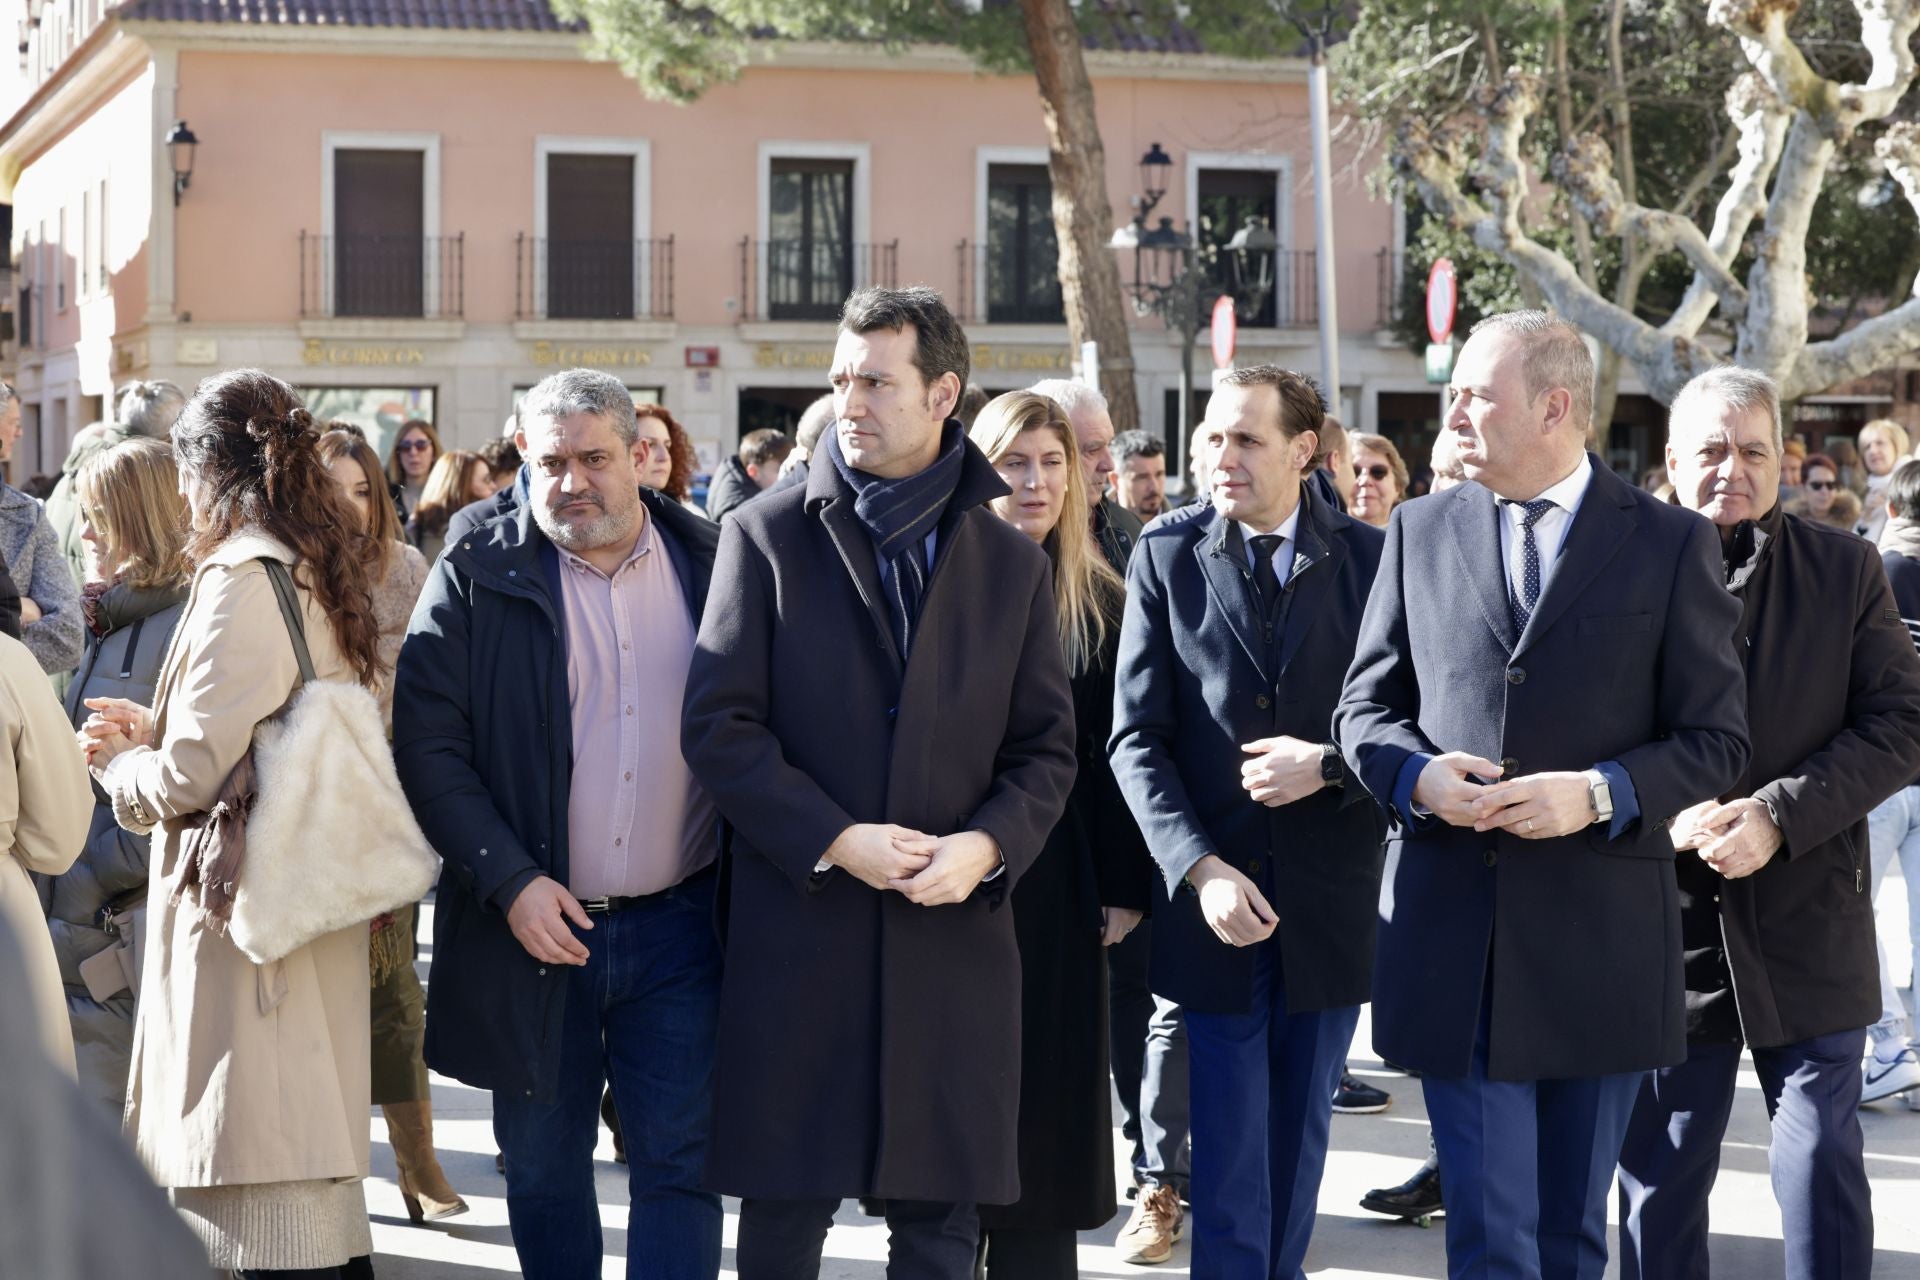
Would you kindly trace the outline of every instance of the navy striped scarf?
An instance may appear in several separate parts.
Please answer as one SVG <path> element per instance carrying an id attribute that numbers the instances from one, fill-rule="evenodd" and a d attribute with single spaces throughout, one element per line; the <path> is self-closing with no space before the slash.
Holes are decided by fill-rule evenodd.
<path id="1" fill-rule="evenodd" d="M 924 543 L 940 522 L 959 482 L 964 455 L 964 430 L 956 419 L 945 423 L 940 453 L 932 464 L 919 473 L 898 479 L 884 479 L 852 467 L 842 455 L 837 431 L 826 432 L 827 456 L 855 493 L 854 512 L 868 532 L 887 571 L 884 582 L 896 641 L 903 662 L 911 649 L 930 571 Z"/>

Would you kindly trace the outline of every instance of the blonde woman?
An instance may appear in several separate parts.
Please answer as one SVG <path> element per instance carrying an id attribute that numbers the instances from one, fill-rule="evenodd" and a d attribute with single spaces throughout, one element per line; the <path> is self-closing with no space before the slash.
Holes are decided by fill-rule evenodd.
<path id="1" fill-rule="evenodd" d="M 451 450 L 441 455 L 428 475 L 423 492 L 406 526 L 406 539 L 418 549 L 429 564 L 436 560 L 444 547 L 448 527 L 454 513 L 471 502 L 492 496 L 491 468 L 479 454 L 463 450 Z"/>
<path id="2" fill-rule="evenodd" d="M 77 529 L 88 581 L 82 596 L 86 633 L 84 653 L 68 694 L 66 713 L 75 730 L 88 718 L 87 699 L 118 698 L 151 705 L 161 665 L 185 604 L 190 573 L 185 556 L 187 519 L 171 447 L 163 441 L 140 438 L 113 445 L 84 464 L 73 481 Z M 150 842 L 120 828 L 103 793 L 95 792 L 86 842 L 75 867 L 46 885 L 47 920 L 63 976 L 81 1087 L 117 1125 L 123 1112 L 131 1059 L 140 953 L 133 944 L 144 935 Z"/>
<path id="3" fill-rule="evenodd" d="M 1103 1226 L 1116 1210 L 1108 1078 L 1104 946 L 1116 943 L 1138 924 L 1150 898 L 1152 865 L 1142 839 L 1114 783 L 1105 748 L 1111 725 L 1114 667 L 1124 600 L 1124 585 L 1098 549 L 1084 513 L 1090 508 L 1076 441 L 1065 414 L 1053 400 L 1030 392 L 1012 392 L 987 403 L 968 433 L 1012 492 L 991 502 L 994 513 L 1044 548 L 1052 561 L 1056 621 L 1072 684 L 1080 765 L 1065 815 L 1011 897 L 1022 962 L 1022 1073 L 1019 1120 L 1020 1201 L 980 1209 L 988 1279 L 1075 1276 L 1075 1232 Z"/>

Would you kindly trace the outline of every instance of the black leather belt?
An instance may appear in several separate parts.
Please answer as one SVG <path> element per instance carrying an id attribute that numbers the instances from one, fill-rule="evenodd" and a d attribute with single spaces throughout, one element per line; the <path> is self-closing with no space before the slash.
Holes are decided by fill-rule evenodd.
<path id="1" fill-rule="evenodd" d="M 605 914 L 621 911 L 634 906 L 662 899 L 695 886 L 714 876 L 716 864 L 711 863 L 677 884 L 652 894 L 628 896 L 609 896 L 581 900 L 580 905 L 587 914 Z"/>

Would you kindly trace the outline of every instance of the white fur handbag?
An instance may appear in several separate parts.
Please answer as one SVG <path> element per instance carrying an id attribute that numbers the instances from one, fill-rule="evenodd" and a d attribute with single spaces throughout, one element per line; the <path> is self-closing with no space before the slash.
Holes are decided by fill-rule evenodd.
<path id="1" fill-rule="evenodd" d="M 290 572 L 281 562 L 264 557 L 296 653 L 302 682 L 284 712 L 256 728 L 253 745 L 256 795 L 245 817 L 246 859 L 236 887 L 228 929 L 231 940 L 248 958 L 264 966 L 324 935 L 359 924 L 423 898 L 438 876 L 439 860 L 414 818 L 400 785 L 378 705 L 372 694 L 359 684 L 317 680 L 305 638 L 302 614 Z"/>

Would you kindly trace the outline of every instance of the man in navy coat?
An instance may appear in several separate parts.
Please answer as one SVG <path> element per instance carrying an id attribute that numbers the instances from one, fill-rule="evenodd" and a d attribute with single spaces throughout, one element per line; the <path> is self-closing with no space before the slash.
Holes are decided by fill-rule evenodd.
<path id="1" fill-rule="evenodd" d="M 1628 486 L 1586 452 L 1594 366 L 1580 333 L 1546 312 L 1495 315 L 1476 326 L 1456 363 L 1444 431 L 1454 437 L 1469 483 L 1396 510 L 1334 729 L 1349 764 L 1396 821 L 1381 901 L 1373 1021 L 1376 1050 L 1421 1072 L 1447 1194 L 1450 1275 L 1599 1280 L 1606 1266 L 1605 1201 L 1635 1095 L 1644 1072 L 1686 1057 L 1678 898 L 1669 821 L 1732 785 L 1747 762 L 1744 683 L 1732 642 L 1740 613 L 1723 588 L 1719 540 L 1709 523 Z"/>
<path id="2" fill-rule="evenodd" d="M 1148 532 L 1133 558 L 1117 673 L 1113 755 L 1116 776 L 1165 878 L 1155 913 L 1149 980 L 1156 994 L 1184 1006 L 1190 1054 L 1194 1268 L 1196 1277 L 1264 1280 L 1301 1277 L 1329 1135 L 1331 1104 L 1370 978 L 1382 835 L 1377 807 L 1347 772 L 1331 740 L 1330 721 L 1381 554 L 1382 534 L 1343 515 L 1310 482 L 1323 412 L 1319 391 L 1305 377 L 1271 365 L 1229 373 L 1209 403 L 1205 434 L 1215 482 L 1213 505 Z"/>

